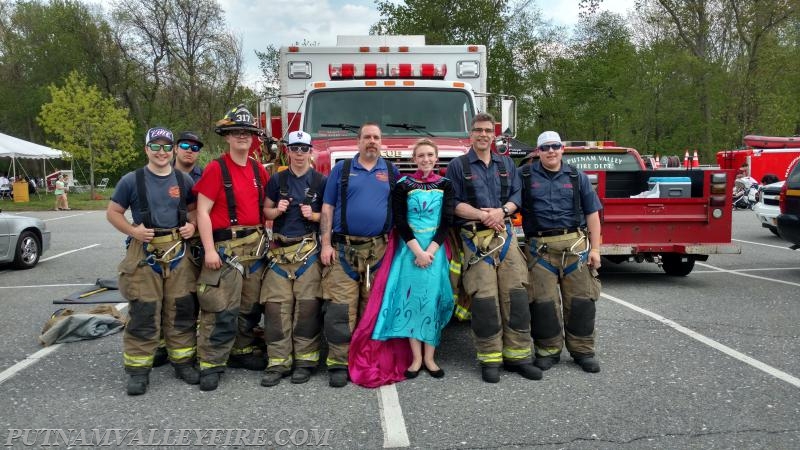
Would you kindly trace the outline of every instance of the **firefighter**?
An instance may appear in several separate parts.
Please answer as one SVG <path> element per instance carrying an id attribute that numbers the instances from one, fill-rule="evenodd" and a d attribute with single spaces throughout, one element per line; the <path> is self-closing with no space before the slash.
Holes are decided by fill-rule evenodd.
<path id="1" fill-rule="evenodd" d="M 263 227 L 265 220 L 263 216 L 264 188 L 269 178 L 263 166 L 249 156 L 249 149 L 259 130 L 255 124 L 252 115 L 242 104 L 228 112 L 216 125 L 216 132 L 223 136 L 229 148 L 228 152 L 208 164 L 195 188 L 198 200 L 197 216 L 204 261 L 197 288 L 201 311 L 198 338 L 198 358 L 200 365 L 200 389 L 206 391 L 215 390 L 227 363 L 228 367 L 260 371 L 266 369 L 266 360 L 258 349 L 254 329 L 260 323 L 262 310 L 259 300 L 266 248 L 266 238 Z"/>
<path id="2" fill-rule="evenodd" d="M 528 379 L 537 380 L 542 378 L 542 372 L 533 365 L 530 332 L 530 317 L 524 256 L 518 246 L 509 218 L 517 209 L 520 202 L 520 185 L 516 175 L 516 167 L 510 158 L 492 152 L 491 145 L 494 139 L 494 119 L 490 114 L 482 113 L 472 118 L 470 135 L 471 147 L 467 154 L 451 161 L 448 166 L 447 176 L 453 183 L 456 204 L 455 213 L 463 248 L 462 279 L 464 289 L 471 298 L 471 327 L 483 381 L 490 383 L 499 383 L 499 368 L 502 364 L 508 371 L 516 372 Z"/>
<path id="3" fill-rule="evenodd" d="M 265 216 L 273 222 L 273 239 L 268 255 L 269 263 L 262 286 L 261 302 L 264 306 L 265 322 L 265 336 L 268 354 L 268 366 L 260 384 L 267 387 L 277 385 L 282 378 L 291 374 L 291 383 L 300 384 L 308 381 L 319 360 L 322 298 L 318 237 L 322 200 L 326 178 L 310 166 L 312 148 L 310 134 L 300 131 L 289 132 L 287 149 L 290 166 L 271 178 L 267 186 L 267 197 L 265 201 Z"/>
<path id="4" fill-rule="evenodd" d="M 197 299 L 195 291 L 198 270 L 187 256 L 187 246 L 184 240 L 190 238 L 196 231 L 194 220 L 195 201 L 191 192 L 194 182 L 189 176 L 171 166 L 173 151 L 173 132 L 156 126 L 147 132 L 145 150 L 148 160 L 147 165 L 125 175 L 117 185 L 107 207 L 107 219 L 117 229 L 128 236 L 126 256 L 119 266 L 119 286 L 121 294 L 129 301 L 130 320 L 125 329 L 123 340 L 123 357 L 125 369 L 128 375 L 127 395 L 140 395 L 146 392 L 159 338 L 163 334 L 169 359 L 174 367 L 175 375 L 189 384 L 198 384 L 199 375 L 194 365 L 196 345 Z M 124 215 L 130 207 L 134 224 L 129 223 Z"/>
<path id="5" fill-rule="evenodd" d="M 381 265 L 387 244 L 387 234 L 391 226 L 391 189 L 397 179 L 397 170 L 390 162 L 380 157 L 381 145 L 381 130 L 376 123 L 364 123 L 358 131 L 358 152 L 353 158 L 337 163 L 332 170 L 324 193 L 320 228 L 321 238 L 321 261 L 325 266 L 322 283 L 323 297 L 326 301 L 324 321 L 324 333 L 329 346 L 329 353 L 326 361 L 329 373 L 329 386 L 334 387 L 345 387 L 348 382 L 348 357 L 350 341 L 357 322 L 366 304 L 375 272 Z"/>
<path id="6" fill-rule="evenodd" d="M 198 156 L 200 151 L 204 145 L 196 133 L 189 131 L 185 131 L 181 133 L 177 142 L 177 153 L 174 163 L 174 167 L 190 175 L 196 183 L 202 175 L 202 169 L 197 163 Z"/>
<path id="7" fill-rule="evenodd" d="M 601 291 L 596 269 L 601 265 L 600 251 L 601 231 L 599 212 L 602 206 L 586 175 L 568 164 L 562 163 L 563 147 L 559 134 L 552 131 L 544 131 L 537 139 L 539 160 L 522 167 L 520 174 L 522 185 L 522 218 L 529 254 L 529 293 L 532 300 L 531 309 L 532 331 L 536 356 L 534 364 L 542 370 L 547 370 L 560 361 L 560 356 L 564 341 L 574 361 L 586 372 L 595 373 L 601 370 L 595 355 L 595 304 Z"/>

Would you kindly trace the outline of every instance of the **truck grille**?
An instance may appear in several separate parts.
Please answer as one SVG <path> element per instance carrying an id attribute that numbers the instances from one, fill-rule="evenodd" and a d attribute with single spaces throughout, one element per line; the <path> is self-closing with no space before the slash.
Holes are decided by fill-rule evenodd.
<path id="1" fill-rule="evenodd" d="M 400 172 L 405 174 L 412 173 L 416 172 L 416 166 L 414 162 L 408 159 L 402 158 L 383 158 L 394 164 Z M 451 160 L 456 158 L 450 157 L 440 156 L 437 162 L 435 170 L 443 174 Z"/>

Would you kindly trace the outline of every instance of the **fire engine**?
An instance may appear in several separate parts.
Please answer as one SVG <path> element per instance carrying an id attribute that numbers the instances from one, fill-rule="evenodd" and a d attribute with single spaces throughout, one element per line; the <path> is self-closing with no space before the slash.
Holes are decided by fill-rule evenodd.
<path id="1" fill-rule="evenodd" d="M 747 175 L 760 182 L 765 174 L 775 174 L 780 181 L 787 178 L 789 169 L 795 161 L 800 160 L 800 137 L 783 137 L 747 135 L 743 141 L 748 148 L 740 150 L 727 150 L 718 152 L 716 156 L 720 168 L 737 170 L 744 167 Z"/>
<path id="2" fill-rule="evenodd" d="M 614 141 L 565 141 L 563 160 L 587 174 L 603 205 L 600 215 L 602 226 L 601 254 L 611 262 L 656 262 L 668 275 L 685 276 L 691 272 L 696 261 L 706 261 L 710 254 L 736 254 L 741 252 L 739 247 L 731 243 L 732 231 L 732 209 L 730 192 L 733 185 L 735 171 L 722 169 L 670 169 L 648 170 L 636 149 L 618 146 Z"/>
<path id="3" fill-rule="evenodd" d="M 274 138 L 279 139 L 289 132 L 300 129 L 312 135 L 315 168 L 326 175 L 338 160 L 350 158 L 357 153 L 356 138 L 359 127 L 366 122 L 378 123 L 382 131 L 383 157 L 391 161 L 403 172 L 413 171 L 411 148 L 416 140 L 423 137 L 431 137 L 439 147 L 438 169 L 443 170 L 452 159 L 465 153 L 469 146 L 469 129 L 472 116 L 487 109 L 487 57 L 485 45 L 425 45 L 425 36 L 338 36 L 337 46 L 285 46 L 280 49 L 280 89 L 281 115 L 280 120 L 262 121 Z M 514 128 L 514 98 L 501 96 L 503 107 L 502 121 L 496 128 L 505 130 Z M 269 112 L 269 104 L 263 104 L 261 109 Z"/>

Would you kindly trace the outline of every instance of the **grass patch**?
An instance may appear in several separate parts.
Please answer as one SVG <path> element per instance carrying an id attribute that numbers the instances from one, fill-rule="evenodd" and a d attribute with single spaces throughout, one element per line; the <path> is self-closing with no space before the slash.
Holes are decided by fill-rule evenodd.
<path id="1" fill-rule="evenodd" d="M 14 202 L 8 199 L 4 199 L 0 200 L 0 210 L 11 212 L 20 211 L 53 211 L 55 204 L 55 196 L 51 193 L 43 193 L 37 196 L 36 194 L 30 195 L 30 202 Z M 72 192 L 68 193 L 68 202 L 71 210 L 105 210 L 113 190 L 110 188 L 104 191 L 96 190 L 94 199 L 90 198 L 90 192 Z"/>

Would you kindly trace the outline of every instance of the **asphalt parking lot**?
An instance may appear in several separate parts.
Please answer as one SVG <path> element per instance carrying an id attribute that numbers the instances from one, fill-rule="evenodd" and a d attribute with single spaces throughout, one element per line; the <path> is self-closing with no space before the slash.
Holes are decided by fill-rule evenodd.
<path id="1" fill-rule="evenodd" d="M 52 246 L 39 265 L 29 272 L 0 268 L 0 442 L 12 448 L 41 447 L 67 436 L 76 445 L 119 447 L 125 445 L 200 447 L 213 441 L 225 448 L 279 448 L 320 446 L 334 449 L 402 447 L 426 449 L 597 448 L 800 448 L 800 254 L 759 225 L 751 211 L 734 211 L 734 238 L 743 254 L 713 256 L 686 277 L 667 277 L 655 264 L 603 264 L 603 297 L 598 304 L 598 353 L 603 371 L 588 375 L 572 362 L 563 360 L 536 382 L 506 372 L 495 386 L 481 382 L 467 324 L 455 323 L 446 328 L 438 360 L 447 374 L 440 380 L 425 376 L 376 390 L 350 385 L 343 389 L 329 389 L 324 371 L 302 386 L 284 382 L 272 389 L 259 386 L 261 374 L 229 369 L 216 392 L 203 392 L 174 378 L 170 367 L 154 368 L 147 395 L 131 398 L 125 394 L 120 335 L 40 349 L 37 339 L 42 326 L 57 307 L 51 301 L 95 283 L 96 278 L 112 278 L 123 253 L 122 236 L 106 222 L 104 212 L 61 211 L 25 214 L 43 218 L 52 232 Z M 105 441 L 91 441 L 91 433 L 99 433 Z"/>

